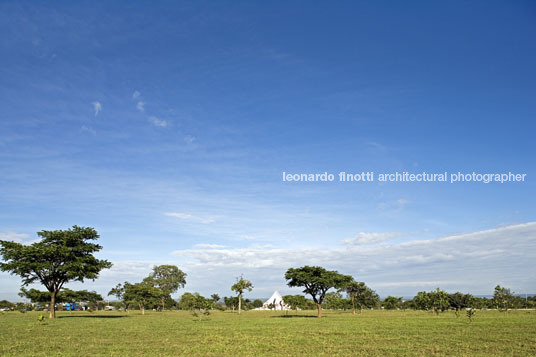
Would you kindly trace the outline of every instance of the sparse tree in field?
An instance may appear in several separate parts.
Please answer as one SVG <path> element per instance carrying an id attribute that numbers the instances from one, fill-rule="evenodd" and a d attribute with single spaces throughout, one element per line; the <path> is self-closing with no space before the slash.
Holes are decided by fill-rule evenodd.
<path id="1" fill-rule="evenodd" d="M 306 309 L 307 307 L 307 299 L 302 295 L 284 295 L 283 298 L 284 303 L 289 306 L 296 311 L 296 315 L 299 309 Z"/>
<path id="2" fill-rule="evenodd" d="M 379 299 L 378 295 L 372 290 L 366 286 L 364 282 L 357 282 L 352 279 L 343 289 L 347 294 L 350 298 L 352 307 L 352 312 L 355 316 L 355 307 L 357 303 L 362 311 L 364 307 L 373 307 L 378 303 Z"/>
<path id="3" fill-rule="evenodd" d="M 430 305 L 433 311 L 437 314 L 444 311 L 448 309 L 450 305 L 449 304 L 448 294 L 444 291 L 437 288 L 436 290 L 429 293 L 428 292 L 430 299 Z"/>
<path id="4" fill-rule="evenodd" d="M 155 287 L 159 288 L 162 292 L 161 299 L 160 301 L 162 310 L 164 310 L 166 300 L 171 299 L 171 294 L 175 292 L 186 284 L 186 274 L 176 266 L 172 265 L 161 265 L 153 267 L 153 271 L 148 277 L 144 279 L 147 283 L 151 284 Z"/>
<path id="5" fill-rule="evenodd" d="M 338 291 L 334 292 L 330 292 L 326 293 L 325 299 L 324 302 L 324 309 L 339 310 L 346 310 L 348 306 L 349 308 L 350 302 L 350 300 L 348 299 L 343 298 L 342 294 Z"/>
<path id="6" fill-rule="evenodd" d="M 33 288 L 28 290 L 22 287 L 18 295 L 23 298 L 29 299 L 32 303 L 36 303 L 45 304 L 50 302 L 50 293 L 47 291 L 41 291 Z M 56 303 L 60 303 L 65 302 L 62 296 L 62 291 L 56 295 Z"/>
<path id="7" fill-rule="evenodd" d="M 224 297 L 224 301 L 225 305 L 227 308 L 231 308 L 233 313 L 238 305 L 238 298 L 236 297 Z"/>
<path id="8" fill-rule="evenodd" d="M 473 323 L 472 322 L 476 314 L 476 310 L 472 308 L 468 308 L 466 313 L 468 318 L 469 323 Z"/>
<path id="9" fill-rule="evenodd" d="M 211 295 L 211 297 L 213 304 L 212 304 L 213 306 L 213 310 L 214 308 L 220 299 L 220 296 L 216 293 L 215 293 Z"/>
<path id="10" fill-rule="evenodd" d="M 344 288 L 353 278 L 348 275 L 343 275 L 335 271 L 330 271 L 318 266 L 305 266 L 300 268 L 292 268 L 288 269 L 285 275 L 285 278 L 289 287 L 304 287 L 303 292 L 310 295 L 315 303 L 318 311 L 318 317 L 321 318 L 322 303 L 328 290 L 332 288 Z"/>
<path id="11" fill-rule="evenodd" d="M 415 296 L 413 300 L 415 308 L 418 310 L 429 310 L 431 307 L 431 302 L 430 298 L 429 293 L 425 292 L 426 291 L 421 291 Z"/>
<path id="12" fill-rule="evenodd" d="M 129 307 L 128 301 L 124 298 L 124 294 L 125 290 L 124 285 L 120 284 L 118 284 L 108 292 L 108 296 L 112 295 L 113 296 L 114 296 L 123 304 L 124 308 L 128 313 L 129 311 L 128 307 Z M 129 282 L 125 282 L 126 285 Z"/>
<path id="13" fill-rule="evenodd" d="M 196 303 L 196 298 L 194 294 L 187 292 L 180 297 L 178 304 L 179 309 L 184 310 L 188 310 L 192 311 L 195 307 Z"/>
<path id="14" fill-rule="evenodd" d="M 162 290 L 154 286 L 149 282 L 145 281 L 139 282 L 141 283 L 131 284 L 125 281 L 124 288 L 123 298 L 130 303 L 137 304 L 139 307 L 143 316 L 145 313 L 145 308 L 149 307 L 151 308 L 156 305 L 160 302 L 163 294 Z"/>
<path id="15" fill-rule="evenodd" d="M 203 315 L 207 316 L 211 313 L 207 310 L 213 309 L 214 303 L 212 299 L 205 298 L 198 293 L 191 293 L 187 292 L 182 295 L 179 301 L 178 305 L 181 310 L 188 310 L 195 316 L 201 319 Z M 199 309 L 199 313 L 195 311 Z"/>
<path id="16" fill-rule="evenodd" d="M 210 310 L 213 309 L 214 304 L 212 299 L 208 299 L 202 296 L 198 293 L 194 293 L 192 302 L 193 304 L 191 311 L 193 316 L 198 317 L 201 322 L 203 316 L 209 317 L 210 313 Z"/>
<path id="17" fill-rule="evenodd" d="M 402 297 L 398 297 L 388 296 L 389 297 L 385 298 L 382 305 L 383 305 L 385 309 L 392 310 L 399 309 L 401 305 L 402 301 Z"/>
<path id="18" fill-rule="evenodd" d="M 98 311 L 99 307 L 99 303 L 103 303 L 103 297 L 99 294 L 94 291 L 80 290 L 82 291 L 75 291 L 76 297 L 74 301 L 89 303 L 95 306 L 97 311 Z"/>
<path id="19" fill-rule="evenodd" d="M 253 287 L 252 283 L 250 281 L 246 280 L 245 280 L 242 275 L 240 278 L 237 278 L 237 282 L 231 287 L 231 290 L 236 292 L 237 293 L 238 301 L 238 313 L 240 314 L 241 312 L 242 298 L 244 291 L 252 291 Z"/>
<path id="20" fill-rule="evenodd" d="M 358 293 L 359 293 L 360 289 L 360 284 L 364 284 L 365 283 L 360 283 L 352 280 L 344 289 L 350 298 L 352 306 L 352 314 L 355 315 L 355 298 Z"/>
<path id="21" fill-rule="evenodd" d="M 43 231 L 37 233 L 42 239 L 38 242 L 29 245 L 8 241 L 0 241 L 0 254 L 5 262 L 0 264 L 0 270 L 10 272 L 21 277 L 24 286 L 37 282 L 43 284 L 50 294 L 50 318 L 55 318 L 55 312 L 56 296 L 68 281 L 78 281 L 82 282 L 86 279 L 95 280 L 101 270 L 113 266 L 109 261 L 96 259 L 93 254 L 99 251 L 102 247 L 90 241 L 100 238 L 94 228 L 75 226 L 67 230 Z"/>
<path id="22" fill-rule="evenodd" d="M 90 303 L 97 304 L 103 300 L 102 296 L 94 291 L 89 291 L 85 290 L 75 291 L 67 288 L 63 288 L 56 296 L 55 302 L 58 303 L 89 302 Z M 49 302 L 50 293 L 46 291 L 41 291 L 34 289 L 26 290 L 25 288 L 21 288 L 20 292 L 18 295 L 24 298 L 29 299 L 32 303 L 36 303 L 43 304 Z"/>
<path id="23" fill-rule="evenodd" d="M 514 297 L 510 289 L 505 288 L 500 286 L 501 285 L 497 285 L 494 290 L 493 299 L 493 301 L 499 311 L 503 311 L 507 312 L 511 305 L 514 298 Z"/>
<path id="24" fill-rule="evenodd" d="M 378 295 L 375 291 L 368 287 L 362 282 L 360 282 L 360 288 L 355 296 L 355 302 L 359 305 L 361 312 L 365 308 L 372 308 L 378 305 L 380 300 Z"/>
<path id="25" fill-rule="evenodd" d="M 1 300 L 0 303 L 0 309 L 5 308 L 12 309 L 10 310 L 14 309 L 15 305 L 15 304 L 10 302 L 6 300 Z"/>
<path id="26" fill-rule="evenodd" d="M 472 295 L 468 294 L 463 294 L 459 292 L 456 292 L 456 293 L 448 295 L 449 303 L 451 307 L 456 309 L 456 315 L 458 318 L 461 310 L 461 309 L 471 307 L 473 300 L 473 299 Z"/>
<path id="27" fill-rule="evenodd" d="M 29 306 L 27 306 L 27 304 L 21 302 L 17 302 L 15 305 L 15 310 L 20 312 L 22 313 L 26 313 L 27 309 L 28 311 Z M 31 308 L 31 305 L 30 306 Z"/>
<path id="28" fill-rule="evenodd" d="M 263 301 L 259 299 L 255 299 L 252 303 L 252 307 L 255 308 L 259 308 L 263 306 Z"/>
<path id="29" fill-rule="evenodd" d="M 55 302 L 60 303 L 65 303 L 65 302 L 69 303 L 73 303 L 81 300 L 79 298 L 79 293 L 78 291 L 74 291 L 70 289 L 66 288 L 64 288 L 58 295 L 56 299 L 57 301 Z"/>

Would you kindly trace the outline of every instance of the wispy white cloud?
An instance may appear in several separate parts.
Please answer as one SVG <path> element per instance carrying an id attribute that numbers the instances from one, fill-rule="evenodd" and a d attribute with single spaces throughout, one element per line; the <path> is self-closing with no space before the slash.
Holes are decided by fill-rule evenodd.
<path id="1" fill-rule="evenodd" d="M 191 249 L 176 250 L 171 253 L 193 273 L 201 269 L 216 271 L 226 271 L 226 275 L 241 273 L 256 279 L 258 285 L 271 284 L 269 289 L 280 289 L 284 284 L 283 275 L 287 268 L 305 265 L 318 265 L 352 275 L 359 280 L 363 280 L 384 292 L 404 295 L 415 293 L 415 287 L 432 286 L 436 283 L 443 282 L 440 287 L 450 290 L 464 289 L 477 294 L 486 292 L 499 282 L 516 290 L 516 286 L 536 286 L 536 279 L 535 275 L 519 274 L 519 271 L 531 271 L 536 269 L 536 222 L 523 224 L 470 233 L 452 235 L 438 238 L 369 246 L 349 246 L 337 248 L 316 247 L 300 248 L 275 247 L 215 248 L 203 248 L 196 246 Z M 267 271 L 270 276 L 279 276 L 279 285 L 274 285 L 263 276 Z M 372 241 L 379 236 L 372 236 Z"/>
<path id="2" fill-rule="evenodd" d="M 40 241 L 40 238 L 30 239 L 28 234 L 11 232 L 6 232 L 4 233 L 0 232 L 0 240 L 12 241 L 13 242 L 20 243 L 25 245 L 29 245 L 34 243 Z"/>
<path id="3" fill-rule="evenodd" d="M 93 129 L 84 125 L 80 127 L 81 131 L 87 132 L 95 136 L 96 135 L 96 131 Z"/>
<path id="4" fill-rule="evenodd" d="M 187 135 L 184 139 L 186 143 L 190 144 L 194 142 L 197 139 L 193 136 L 189 135 Z"/>
<path id="5" fill-rule="evenodd" d="M 204 224 L 208 224 L 216 221 L 212 218 L 205 218 L 196 216 L 189 214 L 173 212 L 169 212 L 165 213 L 166 216 L 178 218 L 183 220 L 187 220 L 199 222 Z"/>
<path id="6" fill-rule="evenodd" d="M 102 105 L 99 101 L 95 101 L 92 103 L 94 110 L 94 116 L 96 117 L 102 110 Z"/>
<path id="7" fill-rule="evenodd" d="M 142 101 L 141 101 L 137 102 L 137 103 L 136 107 L 138 111 L 143 112 L 145 111 L 145 105 L 146 103 Z"/>
<path id="8" fill-rule="evenodd" d="M 136 90 L 137 91 L 134 91 L 132 95 L 132 99 L 136 99 L 140 97 L 141 93 L 140 92 Z"/>
<path id="9" fill-rule="evenodd" d="M 239 238 L 242 240 L 251 241 L 255 240 L 255 238 L 253 236 L 249 235 L 241 235 Z"/>
<path id="10" fill-rule="evenodd" d="M 385 242 L 397 238 L 401 237 L 414 236 L 425 233 L 429 231 L 428 229 L 424 229 L 419 231 L 411 232 L 403 233 L 405 232 L 360 232 L 355 236 L 351 238 L 344 239 L 342 242 L 347 245 L 363 245 L 379 243 Z"/>
<path id="11" fill-rule="evenodd" d="M 413 296 L 416 292 L 440 287 L 450 292 L 461 291 L 476 294 L 491 294 L 495 285 L 500 284 L 519 292 L 525 292 L 518 287 L 536 286 L 536 277 L 532 274 L 519 274 L 520 271 L 530 272 L 536 269 L 536 222 L 522 224 L 471 233 L 458 234 L 437 238 L 376 246 L 324 247 L 292 248 L 284 246 L 253 246 L 242 248 L 233 248 L 218 244 L 206 243 L 196 244 L 190 249 L 175 250 L 168 259 L 153 261 L 115 261 L 112 268 L 101 273 L 100 278 L 91 284 L 91 288 L 105 295 L 113 285 L 124 281 L 137 282 L 149 274 L 154 265 L 174 264 L 187 273 L 187 285 L 175 297 L 186 291 L 197 291 L 206 295 L 216 292 L 225 295 L 229 294 L 229 287 L 241 273 L 254 283 L 255 289 L 250 296 L 265 297 L 277 290 L 283 293 L 299 293 L 300 289 L 287 288 L 284 273 L 288 268 L 306 265 L 318 265 L 354 276 L 358 281 L 364 281 L 381 295 Z M 0 278 L 9 281 L 15 281 L 8 274 L 0 274 Z M 3 233 L 13 238 L 27 238 L 14 233 Z M 69 284 L 70 288 L 88 288 L 82 285 Z M 170 214 L 176 217 L 193 217 L 185 214 Z"/>
<path id="12" fill-rule="evenodd" d="M 383 282 L 375 283 L 376 288 L 377 287 L 396 288 L 403 287 L 428 288 L 432 288 L 450 285 L 450 286 L 459 284 L 462 285 L 466 285 L 462 280 L 434 280 L 430 281 L 407 281 L 387 282 Z"/>
<path id="13" fill-rule="evenodd" d="M 3 232 L 5 233 L 0 232 L 0 240 L 11 241 L 19 243 L 20 243 L 24 242 L 22 241 L 26 239 L 30 236 L 28 234 L 11 232 Z"/>
<path id="14" fill-rule="evenodd" d="M 150 122 L 154 125 L 158 127 L 167 127 L 168 123 L 167 121 L 163 120 L 160 119 L 154 116 L 150 116 L 149 119 Z"/>
<path id="15" fill-rule="evenodd" d="M 203 248 L 210 249 L 222 249 L 226 247 L 224 245 L 212 244 L 205 243 L 195 244 L 194 248 L 199 249 L 205 249 Z"/>
<path id="16" fill-rule="evenodd" d="M 390 240 L 394 238 L 401 237 L 406 235 L 405 233 L 397 232 L 388 232 L 384 233 L 370 232 L 371 233 L 360 232 L 354 237 L 343 240 L 343 243 L 349 245 L 360 245 L 376 243 L 382 242 Z"/>
<path id="17" fill-rule="evenodd" d="M 409 202 L 408 200 L 401 198 L 400 199 L 392 201 L 386 202 L 381 202 L 377 204 L 377 208 L 381 211 L 393 213 L 397 213 L 401 211 Z"/>

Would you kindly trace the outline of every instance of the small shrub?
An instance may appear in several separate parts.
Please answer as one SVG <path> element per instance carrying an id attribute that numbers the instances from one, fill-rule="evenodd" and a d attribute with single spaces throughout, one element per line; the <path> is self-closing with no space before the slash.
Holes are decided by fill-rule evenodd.
<path id="1" fill-rule="evenodd" d="M 469 309 L 468 308 L 466 313 L 468 318 L 469 323 L 472 323 L 472 321 L 474 318 L 476 314 L 476 310 L 472 308 Z"/>

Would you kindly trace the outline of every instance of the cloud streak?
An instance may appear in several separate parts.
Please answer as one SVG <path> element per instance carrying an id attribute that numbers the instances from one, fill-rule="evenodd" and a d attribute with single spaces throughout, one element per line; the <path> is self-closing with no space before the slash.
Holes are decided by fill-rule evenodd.
<path id="1" fill-rule="evenodd" d="M 141 112 L 144 112 L 145 110 L 145 105 L 146 103 L 142 101 L 139 101 L 136 105 L 137 110 Z"/>
<path id="2" fill-rule="evenodd" d="M 169 212 L 165 213 L 166 216 L 178 218 L 182 220 L 186 220 L 191 221 L 207 224 L 215 222 L 216 221 L 212 218 L 206 218 L 195 216 L 190 214 L 174 212 Z"/>
<path id="3" fill-rule="evenodd" d="M 388 241 L 395 238 L 405 236 L 405 233 L 395 232 L 378 233 L 374 232 L 370 233 L 360 232 L 354 237 L 343 240 L 343 243 L 349 245 L 361 245 L 377 243 L 381 242 Z"/>
<path id="4" fill-rule="evenodd" d="M 28 234 L 12 232 L 0 232 L 0 240 L 11 241 L 19 243 L 21 243 L 26 239 L 29 237 Z"/>
<path id="5" fill-rule="evenodd" d="M 284 284 L 282 277 L 287 268 L 305 265 L 319 265 L 355 276 L 359 280 L 364 280 L 384 292 L 412 295 L 417 287 L 434 286 L 435 282 L 448 282 L 440 285 L 443 289 L 466 290 L 476 293 L 489 293 L 489 289 L 498 283 L 512 287 L 515 291 L 516 286 L 536 286 L 536 278 L 528 274 L 519 275 L 519 271 L 533 271 L 536 267 L 536 222 L 523 224 L 470 233 L 452 235 L 433 239 L 419 240 L 398 243 L 362 246 L 350 246 L 338 248 L 301 248 L 269 247 L 223 248 L 195 246 L 191 249 L 174 250 L 171 254 L 193 271 L 206 268 L 218 271 L 242 272 L 253 278 L 257 278 L 258 285 L 269 284 L 263 277 L 262 272 L 267 271 L 280 277 L 279 285 L 273 286 L 269 289 L 280 289 Z M 401 234 L 394 232 L 381 235 L 365 234 L 358 238 L 368 243 L 381 241 Z"/>
<path id="6" fill-rule="evenodd" d="M 80 127 L 81 131 L 90 133 L 91 134 L 94 136 L 96 135 L 96 131 L 93 129 L 84 125 Z"/>
<path id="7" fill-rule="evenodd" d="M 159 127 L 167 127 L 168 123 L 167 121 L 163 120 L 160 119 L 154 116 L 150 116 L 149 119 L 149 120 L 154 126 Z"/>
<path id="8" fill-rule="evenodd" d="M 98 115 L 102 110 L 102 105 L 99 101 L 95 101 L 92 103 L 94 111 L 94 116 L 97 117 Z"/>

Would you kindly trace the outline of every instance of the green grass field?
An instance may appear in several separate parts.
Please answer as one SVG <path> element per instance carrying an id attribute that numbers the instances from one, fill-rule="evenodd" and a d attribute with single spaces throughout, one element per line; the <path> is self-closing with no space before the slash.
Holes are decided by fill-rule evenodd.
<path id="1" fill-rule="evenodd" d="M 406 356 L 452 355 L 459 356 L 536 356 L 536 311 L 512 311 L 507 314 L 494 311 L 479 311 L 474 322 L 470 325 L 464 315 L 458 318 L 451 312 L 436 315 L 426 312 L 400 311 L 366 311 L 359 314 L 325 312 L 322 319 L 313 318 L 315 312 L 301 312 L 297 317 L 293 311 L 286 316 L 284 312 L 247 311 L 240 315 L 229 312 L 214 312 L 208 320 L 198 321 L 186 311 L 149 312 L 143 317 L 137 310 L 128 314 L 116 312 L 59 312 L 57 319 L 39 323 L 37 319 L 39 312 L 9 312 L 0 314 L 0 354 L 5 355 L 149 355 L 239 355 L 243 356 L 276 355 L 295 356 L 299 355 Z"/>

